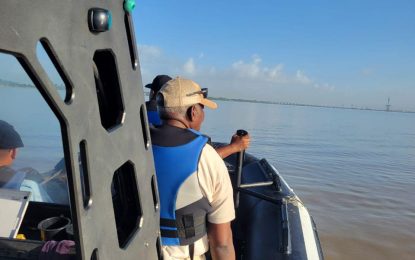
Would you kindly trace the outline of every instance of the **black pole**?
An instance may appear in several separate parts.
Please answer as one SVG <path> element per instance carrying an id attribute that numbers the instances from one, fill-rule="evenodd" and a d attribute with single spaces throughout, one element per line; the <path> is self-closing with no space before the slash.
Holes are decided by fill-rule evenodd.
<path id="1" fill-rule="evenodd" d="M 237 155 L 236 162 L 236 186 L 235 191 L 236 189 L 234 201 L 235 205 L 235 208 L 238 208 L 239 204 L 239 190 L 241 183 L 241 177 L 243 165 L 245 150 L 241 150 Z M 249 133 L 247 131 L 240 129 L 235 133 L 239 136 L 245 136 Z"/>

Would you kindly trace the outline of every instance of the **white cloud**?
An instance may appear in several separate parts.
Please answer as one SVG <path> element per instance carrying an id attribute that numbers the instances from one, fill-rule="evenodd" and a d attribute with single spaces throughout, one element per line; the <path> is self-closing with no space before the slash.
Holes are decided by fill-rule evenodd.
<path id="1" fill-rule="evenodd" d="M 297 70 L 295 77 L 296 80 L 300 83 L 304 84 L 308 84 L 312 83 L 312 80 L 304 74 L 304 72 L 300 70 Z"/>
<path id="2" fill-rule="evenodd" d="M 177 75 L 183 75 L 183 62 L 178 59 L 178 58 L 163 54 L 163 50 L 156 46 L 146 45 L 139 45 L 139 54 L 140 67 L 142 78 L 143 84 L 150 83 L 156 75 L 163 74 L 169 75 L 173 77 Z"/>
<path id="3" fill-rule="evenodd" d="M 236 62 L 232 64 L 232 67 L 236 74 L 241 77 L 245 77 L 256 78 L 260 76 L 261 70 L 260 66 L 261 60 L 259 57 L 255 56 L 252 57 L 253 61 L 250 63 L 245 63 L 245 62 L 241 60 Z"/>
<path id="4" fill-rule="evenodd" d="M 195 63 L 193 58 L 189 58 L 185 63 L 183 66 L 183 69 L 186 74 L 194 74 L 196 69 Z"/>
<path id="5" fill-rule="evenodd" d="M 269 70 L 268 73 L 269 78 L 275 81 L 282 78 L 283 68 L 283 64 L 279 64 Z"/>
<path id="6" fill-rule="evenodd" d="M 232 98 L 240 98 L 264 100 L 281 101 L 305 103 L 318 103 L 326 94 L 326 99 L 335 94 L 334 87 L 328 84 L 320 82 L 310 76 L 302 70 L 298 69 L 291 72 L 285 69 L 283 63 L 275 63 L 271 65 L 264 65 L 263 59 L 259 55 L 254 55 L 248 60 L 241 59 L 232 63 L 227 67 L 217 67 L 212 64 L 199 64 L 197 61 L 206 54 L 195 54 L 198 56 L 185 59 L 184 58 L 165 55 L 161 49 L 155 46 L 144 46 L 140 48 L 140 62 L 142 77 L 144 83 L 150 82 L 157 74 L 166 74 L 173 77 L 178 75 L 190 78 L 194 80 L 204 87 L 208 87 L 212 96 L 220 96 Z"/>
<path id="7" fill-rule="evenodd" d="M 259 81 L 264 81 L 271 82 L 277 84 L 294 84 L 311 85 L 314 81 L 309 77 L 301 70 L 297 70 L 295 74 L 291 75 L 284 71 L 284 64 L 280 63 L 272 67 L 262 66 L 262 60 L 258 55 L 254 55 L 251 62 L 247 62 L 240 60 L 232 64 L 232 68 L 236 76 L 243 78 L 255 79 Z"/>
<path id="8" fill-rule="evenodd" d="M 150 59 L 159 58 L 162 56 L 162 52 L 161 49 L 155 46 L 145 45 L 141 45 L 137 48 L 139 49 L 140 56 L 143 61 L 146 60 Z"/>

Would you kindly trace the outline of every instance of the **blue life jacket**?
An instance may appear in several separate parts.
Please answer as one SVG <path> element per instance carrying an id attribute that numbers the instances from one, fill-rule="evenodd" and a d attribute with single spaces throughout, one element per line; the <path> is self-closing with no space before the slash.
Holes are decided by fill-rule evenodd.
<path id="1" fill-rule="evenodd" d="M 153 150 L 160 201 L 160 227 L 162 240 L 162 244 L 168 246 L 175 245 L 191 245 L 206 234 L 206 215 L 211 209 L 209 202 L 202 194 L 200 188 L 197 175 L 199 159 L 203 148 L 209 139 L 194 130 L 188 129 L 197 135 L 195 138 L 189 142 L 175 146 L 171 146 L 153 145 Z M 186 194 L 179 199 L 178 194 L 181 187 L 186 188 Z M 181 203 L 179 210 L 176 207 L 180 199 Z"/>
<path id="2" fill-rule="evenodd" d="M 146 105 L 147 115 L 149 123 L 153 125 L 154 126 L 160 126 L 162 123 L 157 108 L 157 103 L 154 101 L 156 100 L 150 100 L 145 103 Z"/>
<path id="3" fill-rule="evenodd" d="M 162 123 L 160 118 L 159 115 L 158 111 L 147 111 L 147 115 L 149 123 L 154 125 L 155 126 L 161 125 L 161 123 Z"/>

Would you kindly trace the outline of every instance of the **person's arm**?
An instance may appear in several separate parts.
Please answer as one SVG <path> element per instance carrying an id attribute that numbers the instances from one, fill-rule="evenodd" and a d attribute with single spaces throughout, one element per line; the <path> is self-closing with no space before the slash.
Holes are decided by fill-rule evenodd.
<path id="1" fill-rule="evenodd" d="M 239 152 L 248 148 L 249 146 L 250 140 L 250 136 L 248 135 L 243 136 L 239 136 L 235 134 L 232 137 L 230 144 L 220 147 L 216 148 L 216 151 L 220 156 L 223 159 L 229 156 L 234 153 Z"/>
<path id="2" fill-rule="evenodd" d="M 235 217 L 235 212 L 233 198 L 233 191 L 231 181 L 224 162 L 213 148 L 213 147 L 207 144 L 202 151 L 201 157 L 199 161 L 199 182 L 204 194 L 208 199 L 212 207 L 207 216 L 207 231 L 211 254 L 214 260 L 218 260 L 227 259 L 225 260 L 235 259 L 235 251 L 233 245 L 232 232 L 230 224 Z"/>
<path id="3" fill-rule="evenodd" d="M 210 252 L 213 260 L 235 260 L 235 252 L 233 244 L 232 233 L 230 222 L 219 224 L 208 223 L 208 235 L 210 248 Z"/>

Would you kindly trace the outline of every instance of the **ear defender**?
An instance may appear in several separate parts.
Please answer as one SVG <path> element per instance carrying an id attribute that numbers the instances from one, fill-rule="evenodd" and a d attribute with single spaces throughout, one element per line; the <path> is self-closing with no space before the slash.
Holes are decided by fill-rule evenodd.
<path id="1" fill-rule="evenodd" d="M 163 107 L 164 105 L 164 97 L 161 93 L 157 93 L 156 96 L 156 100 L 157 106 Z"/>

